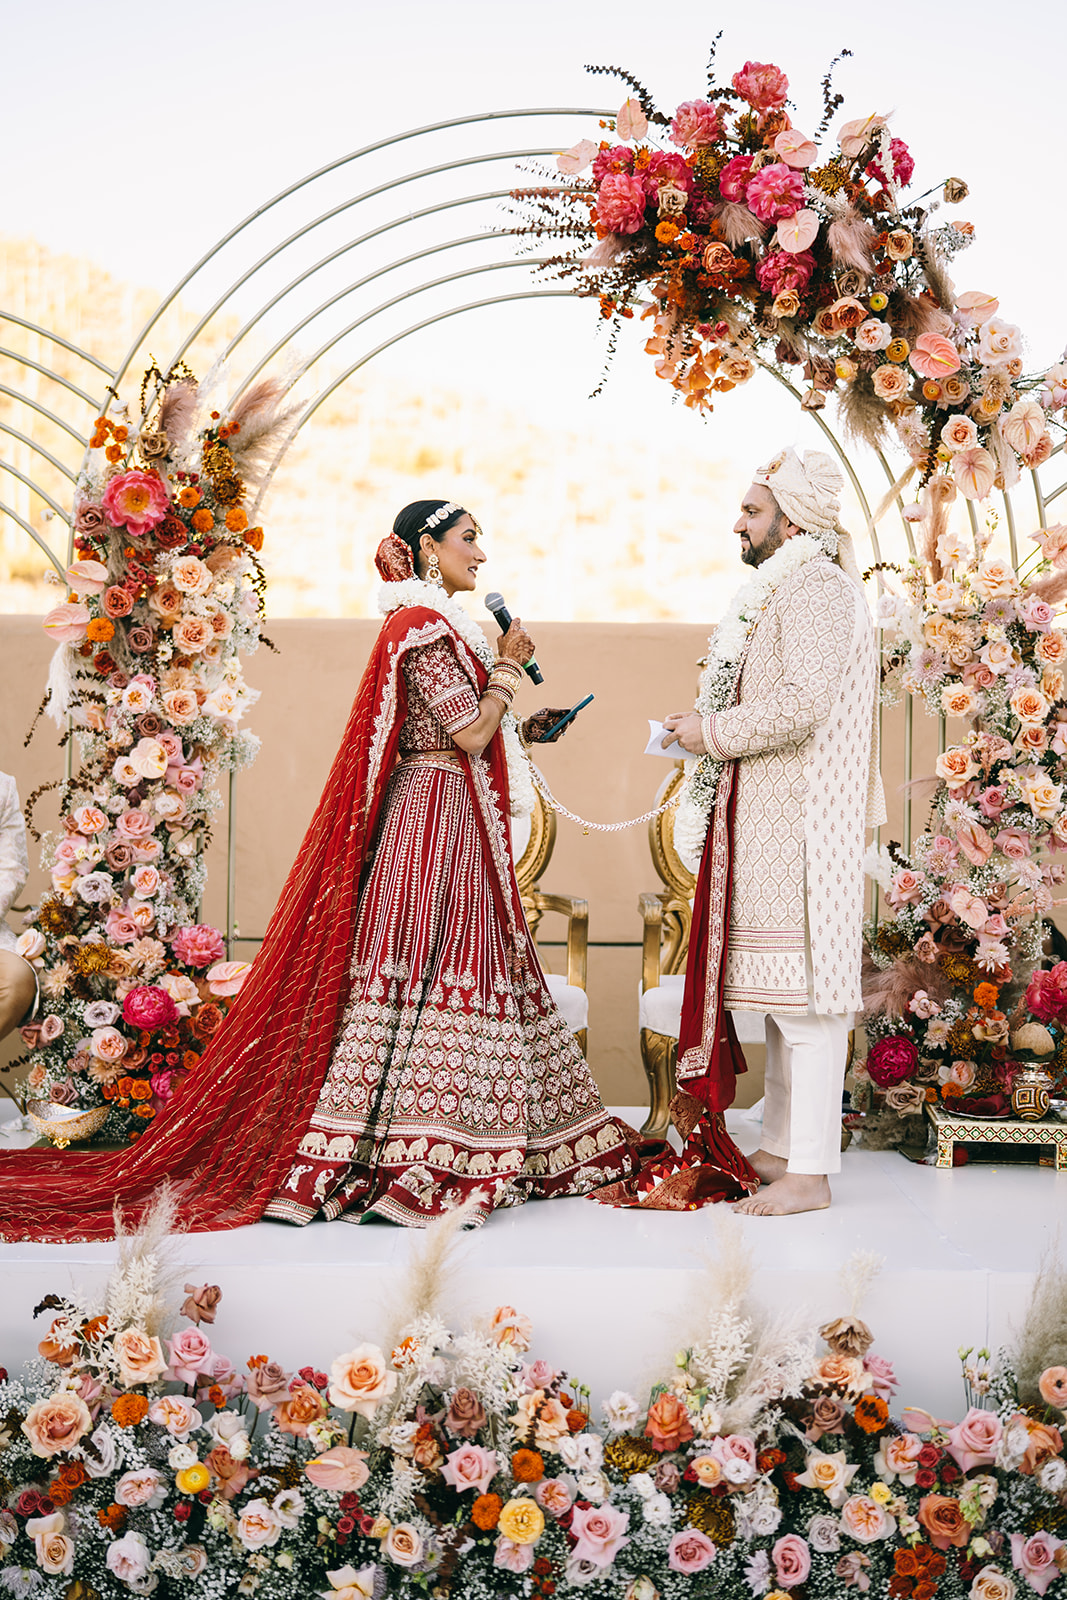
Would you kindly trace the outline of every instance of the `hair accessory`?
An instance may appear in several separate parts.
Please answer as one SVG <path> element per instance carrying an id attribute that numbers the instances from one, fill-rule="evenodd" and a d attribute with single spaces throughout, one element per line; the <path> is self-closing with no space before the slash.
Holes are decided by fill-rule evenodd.
<path id="1" fill-rule="evenodd" d="M 390 534 L 379 544 L 375 557 L 375 564 L 379 574 L 385 582 L 399 582 L 414 577 L 414 564 L 411 550 L 407 543 L 394 534 Z"/>
<path id="2" fill-rule="evenodd" d="M 431 531 L 454 514 L 463 509 L 457 503 L 447 502 L 429 515 L 420 528 L 418 532 Z"/>

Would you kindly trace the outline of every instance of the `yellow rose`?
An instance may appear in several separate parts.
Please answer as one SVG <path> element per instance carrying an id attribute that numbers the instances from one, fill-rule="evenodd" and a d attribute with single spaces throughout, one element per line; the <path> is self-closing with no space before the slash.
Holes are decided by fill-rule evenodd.
<path id="1" fill-rule="evenodd" d="M 541 1509 L 533 1499 L 526 1497 L 510 1499 L 502 1508 L 498 1522 L 498 1531 L 516 1545 L 532 1545 L 538 1540 L 544 1530 L 545 1520 Z"/>

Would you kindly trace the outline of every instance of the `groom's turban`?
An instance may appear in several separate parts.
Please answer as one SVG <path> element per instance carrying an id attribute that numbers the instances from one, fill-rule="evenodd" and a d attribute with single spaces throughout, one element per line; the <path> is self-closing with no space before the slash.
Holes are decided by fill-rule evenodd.
<path id="1" fill-rule="evenodd" d="M 802 459 L 795 449 L 788 447 L 779 452 L 765 465 L 755 472 L 754 481 L 767 487 L 787 520 L 803 531 L 818 532 L 835 530 L 838 523 L 843 475 L 831 457 L 820 451 L 805 451 Z"/>

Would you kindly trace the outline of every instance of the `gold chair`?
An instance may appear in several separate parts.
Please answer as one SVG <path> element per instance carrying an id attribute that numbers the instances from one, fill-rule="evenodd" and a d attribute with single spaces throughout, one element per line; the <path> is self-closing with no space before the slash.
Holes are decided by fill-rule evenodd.
<path id="1" fill-rule="evenodd" d="M 587 1053 L 588 1011 L 587 978 L 588 948 L 588 901 L 577 897 L 540 891 L 539 881 L 550 861 L 556 838 L 556 817 L 536 791 L 534 809 L 530 818 L 512 818 L 512 847 L 518 884 L 527 921 L 535 943 L 543 915 L 555 912 L 567 918 L 567 975 L 546 973 L 546 982 L 553 999 L 576 1037 L 583 1054 Z"/>

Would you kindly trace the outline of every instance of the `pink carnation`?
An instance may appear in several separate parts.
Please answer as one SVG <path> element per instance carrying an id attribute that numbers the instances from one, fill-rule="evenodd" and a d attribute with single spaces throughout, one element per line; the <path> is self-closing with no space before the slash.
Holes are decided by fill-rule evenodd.
<path id="1" fill-rule="evenodd" d="M 732 76 L 732 86 L 756 111 L 764 112 L 780 108 L 785 102 L 788 91 L 788 79 L 777 66 L 747 60 L 742 69 Z"/>
<path id="2" fill-rule="evenodd" d="M 738 155 L 726 163 L 719 175 L 719 189 L 723 200 L 736 203 L 743 203 L 748 185 L 752 177 L 753 156 L 749 155 Z"/>
<path id="3" fill-rule="evenodd" d="M 891 142 L 891 154 L 894 181 L 898 185 L 908 185 L 914 172 L 914 161 L 905 143 L 896 137 Z M 867 176 L 871 177 L 884 184 L 887 180 L 880 156 L 876 156 L 868 164 L 865 170 Z"/>
<path id="4" fill-rule="evenodd" d="M 165 989 L 152 985 L 146 985 L 133 988 L 123 999 L 123 1018 L 130 1026 L 150 1033 L 178 1020 L 178 1013 L 174 1000 Z"/>
<path id="5" fill-rule="evenodd" d="M 720 136 L 722 129 L 717 108 L 706 100 L 694 100 L 679 105 L 670 126 L 669 135 L 673 143 L 691 150 L 709 146 Z"/>
<path id="6" fill-rule="evenodd" d="M 778 162 L 761 168 L 749 182 L 746 192 L 746 202 L 756 217 L 769 223 L 793 216 L 804 205 L 804 181 L 802 175 L 784 163 Z"/>
<path id="7" fill-rule="evenodd" d="M 157 474 L 134 469 L 116 476 L 109 481 L 103 495 L 103 508 L 110 522 L 117 527 L 124 527 L 133 537 L 141 537 L 164 520 L 170 508 L 165 486 Z"/>
<path id="8" fill-rule="evenodd" d="M 171 941 L 173 951 L 176 958 L 187 966 L 205 967 L 225 957 L 225 946 L 221 931 L 209 925 L 197 924 L 181 928 Z"/>
<path id="9" fill-rule="evenodd" d="M 775 295 L 787 289 L 803 292 L 807 287 L 816 266 L 815 256 L 809 251 L 793 252 L 773 250 L 757 264 L 757 277 L 761 288 L 767 293 Z"/>
<path id="10" fill-rule="evenodd" d="M 629 234 L 636 232 L 643 226 L 645 214 L 646 196 L 642 183 L 635 178 L 623 173 L 606 176 L 600 187 L 597 198 L 597 219 L 600 227 L 614 233 Z"/>

